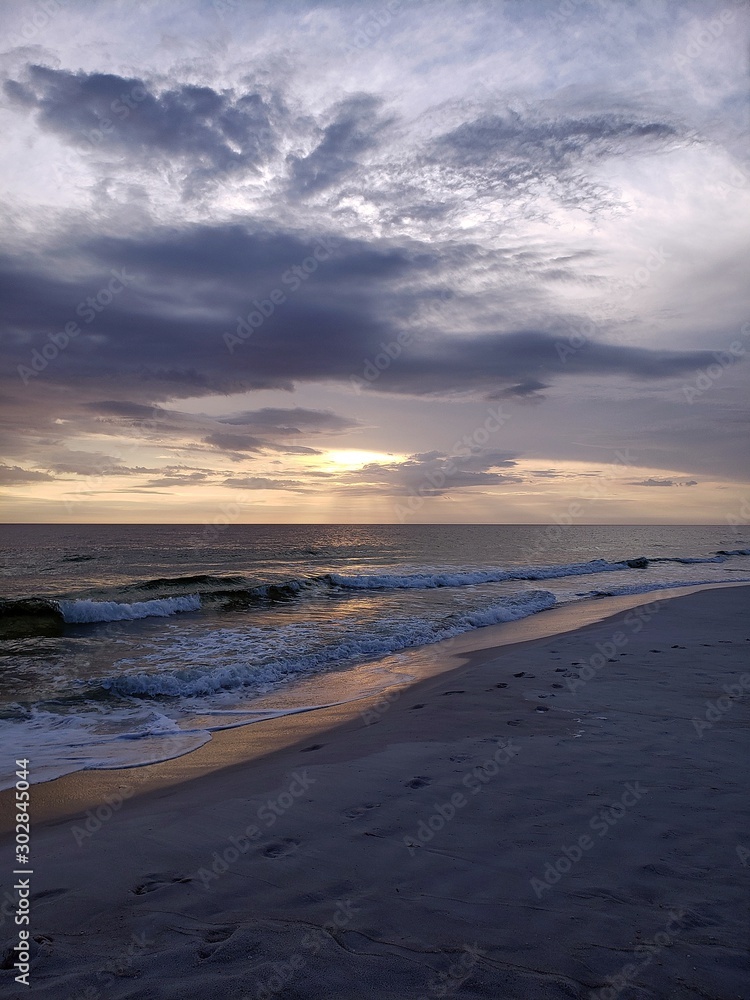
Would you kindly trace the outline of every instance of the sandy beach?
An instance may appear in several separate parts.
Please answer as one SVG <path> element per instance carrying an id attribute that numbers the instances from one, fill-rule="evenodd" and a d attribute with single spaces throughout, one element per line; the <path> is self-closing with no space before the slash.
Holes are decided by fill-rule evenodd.
<path id="1" fill-rule="evenodd" d="M 576 629 L 556 611 L 414 652 L 410 665 L 423 664 L 423 680 L 374 698 L 220 734 L 209 746 L 180 760 L 152 767 L 74 775 L 31 789 L 30 982 L 34 993 L 51 998 L 350 998 L 663 998 L 738 1000 L 747 997 L 750 966 L 750 857 L 747 724 L 750 701 L 750 588 L 710 589 L 671 600 L 658 593 L 620 603 L 618 613 Z M 17 942 L 10 834 L 4 841 L 1 996 L 24 996 L 12 948 Z"/>

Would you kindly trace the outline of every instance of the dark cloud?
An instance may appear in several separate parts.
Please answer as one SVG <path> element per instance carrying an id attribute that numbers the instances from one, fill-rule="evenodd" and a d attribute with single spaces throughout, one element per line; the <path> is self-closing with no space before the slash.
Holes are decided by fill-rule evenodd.
<path id="1" fill-rule="evenodd" d="M 487 450 L 485 451 L 478 451 L 469 455 L 459 457 L 454 459 L 457 467 L 464 471 L 477 471 L 481 472 L 493 469 L 506 468 L 511 468 L 517 465 L 517 455 L 499 451 Z"/>
<path id="2" fill-rule="evenodd" d="M 29 389 L 44 397 L 60 386 L 67 400 L 75 393 L 99 416 L 145 420 L 163 415 L 147 408 L 156 401 L 254 389 L 292 389 L 295 383 L 329 380 L 350 384 L 359 377 L 361 388 L 416 395 L 474 392 L 493 395 L 507 390 L 520 395 L 566 375 L 625 375 L 640 379 L 668 378 L 710 364 L 714 357 L 707 351 L 667 351 L 590 341 L 561 355 L 559 337 L 540 330 L 497 331 L 440 330 L 427 320 L 425 335 L 417 338 L 373 383 L 361 378 L 368 362 L 395 340 L 401 328 L 399 317 L 414 307 L 414 295 L 440 266 L 435 248 L 427 255 L 421 247 L 369 246 L 358 240 L 341 241 L 309 278 L 299 279 L 291 266 L 309 258 L 313 240 L 235 226 L 200 226 L 154 232 L 148 239 L 68 236 L 67 259 L 75 264 L 76 280 L 52 274 L 62 243 L 40 248 L 35 256 L 0 260 L 0 281 L 5 299 L 3 355 L 9 393 L 27 411 Z M 80 332 L 45 362 L 34 353 L 49 349 L 49 334 L 60 336 L 70 321 Z M 128 283 L 100 308 L 96 292 L 106 287 L 113 270 Z M 250 315 L 256 327 L 249 336 L 232 343 L 240 320 Z M 101 400 L 101 384 L 117 387 L 121 400 Z M 269 310 L 271 290 L 283 290 L 284 300 Z"/>
<path id="3" fill-rule="evenodd" d="M 672 351 L 608 344 L 592 340 L 567 351 L 567 342 L 551 333 L 536 329 L 472 337 L 447 335 L 423 347 L 416 347 L 376 383 L 377 388 L 419 395 L 474 390 L 495 399 L 504 395 L 508 387 L 543 385 L 540 375 L 547 379 L 569 375 L 621 375 L 643 380 L 671 378 L 709 363 L 712 356 L 708 351 Z"/>
<path id="4" fill-rule="evenodd" d="M 167 411 L 160 407 L 146 405 L 125 400 L 119 401 L 113 400 L 84 402 L 81 406 L 99 415 L 121 417 L 136 420 L 150 420 L 163 418 Z"/>
<path id="5" fill-rule="evenodd" d="M 681 137 L 677 127 L 671 122 L 635 118 L 619 113 L 594 114 L 572 116 L 563 109 L 557 118 L 541 119 L 510 110 L 504 114 L 487 114 L 457 127 L 436 141 L 435 146 L 459 164 L 495 164 L 520 166 L 524 164 L 557 170 L 581 158 L 599 158 L 636 152 L 672 144 Z"/>
<path id="6" fill-rule="evenodd" d="M 39 65 L 29 65 L 22 79 L 5 81 L 5 93 L 17 106 L 35 113 L 39 127 L 55 133 L 82 155 L 126 155 L 130 160 L 152 165 L 163 159 L 182 164 L 188 186 L 198 185 L 225 173 L 258 168 L 275 150 L 275 130 L 271 119 L 281 111 L 279 100 L 257 92 L 216 91 L 210 87 L 184 84 L 157 91 L 147 80 L 101 73 L 72 72 Z"/>
<path id="7" fill-rule="evenodd" d="M 250 435 L 244 435 L 218 432 L 209 435 L 203 438 L 203 442 L 212 446 L 222 451 L 233 452 L 253 452 L 258 453 L 262 451 L 264 446 L 264 442 Z"/>
<path id="8" fill-rule="evenodd" d="M 334 109 L 333 120 L 323 129 L 320 140 L 311 153 L 304 157 L 290 156 L 288 160 L 291 177 L 291 191 L 302 197 L 326 190 L 339 182 L 359 166 L 361 155 L 378 146 L 379 135 L 392 120 L 380 117 L 381 100 L 369 94 L 360 94 L 348 97 Z"/>
<path id="9" fill-rule="evenodd" d="M 626 113 L 575 112 L 560 103 L 552 103 L 537 112 L 510 110 L 499 113 L 483 113 L 473 121 L 465 122 L 433 141 L 426 160 L 468 180 L 479 193 L 502 190 L 521 202 L 543 193 L 567 204 L 592 210 L 611 201 L 611 195 L 603 185 L 594 181 L 586 168 L 598 160 L 664 150 L 690 141 L 675 123 Z M 535 210 L 533 202 L 527 201 L 526 210 L 533 214 Z M 566 279 L 566 271 L 560 271 L 554 278 Z"/>
<path id="10" fill-rule="evenodd" d="M 529 398 L 538 399 L 537 394 L 541 393 L 544 389 L 549 388 L 549 384 L 542 382 L 537 379 L 530 378 L 521 383 L 516 384 L 495 392 L 489 393 L 487 399 L 525 399 Z"/>
<path id="11" fill-rule="evenodd" d="M 203 442 L 223 452 L 238 453 L 260 453 L 266 451 L 278 453 L 300 455 L 316 455 L 321 454 L 320 450 L 311 447 L 300 445 L 291 445 L 263 440 L 251 435 L 228 433 L 219 431 L 210 434 L 203 438 Z"/>
<path id="12" fill-rule="evenodd" d="M 330 411 L 311 410 L 297 407 L 289 409 L 273 408 L 264 408 L 253 411 L 244 411 L 238 414 L 219 418 L 220 423 L 235 426 L 244 426 L 251 427 L 266 434 L 295 435 L 306 433 L 345 431 L 359 425 L 357 420 L 341 416 Z"/>

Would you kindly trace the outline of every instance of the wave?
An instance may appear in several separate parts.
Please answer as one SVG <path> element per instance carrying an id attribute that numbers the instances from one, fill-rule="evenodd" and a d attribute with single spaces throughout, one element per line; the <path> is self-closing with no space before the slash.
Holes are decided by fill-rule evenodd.
<path id="1" fill-rule="evenodd" d="M 197 574 L 173 577 L 160 577 L 127 584 L 119 590 L 128 597 L 127 601 L 87 599 L 83 600 L 39 597 L 0 601 L 0 628 L 4 635 L 53 634 L 65 624 L 82 624 L 166 616 L 217 605 L 224 611 L 240 611 L 258 605 L 288 602 L 317 591 L 328 590 L 335 592 L 360 591 L 416 590 L 465 587 L 512 581 L 539 581 L 645 569 L 654 564 L 721 564 L 730 559 L 750 555 L 750 548 L 720 550 L 709 556 L 638 556 L 615 561 L 596 559 L 578 563 L 541 566 L 499 567 L 478 570 L 458 568 L 454 570 L 350 575 L 335 572 L 258 584 L 242 575 Z M 154 593 L 153 599 L 130 603 L 138 592 Z"/>
<path id="2" fill-rule="evenodd" d="M 61 634 L 64 624 L 83 624 L 134 620 L 152 617 L 166 617 L 182 612 L 198 611 L 201 607 L 201 597 L 196 595 L 159 599 L 134 603 L 88 600 L 55 600 L 43 598 L 29 598 L 0 601 L 0 633 L 3 638 L 15 638 L 33 635 L 39 636 Z"/>
<path id="3" fill-rule="evenodd" d="M 141 619 L 149 617 L 166 617 L 182 612 L 198 611 L 201 606 L 201 597 L 197 595 L 153 600 L 129 604 L 88 600 L 64 601 L 57 602 L 65 622 L 72 624 L 121 621 Z"/>
<path id="4" fill-rule="evenodd" d="M 146 590 L 165 590 L 181 588 L 193 588 L 197 586 L 220 587 L 229 587 L 247 583 L 247 579 L 240 575 L 218 576 L 210 574 L 196 574 L 176 577 L 161 577 L 138 582 L 128 585 L 125 589 L 129 591 Z"/>
<path id="5" fill-rule="evenodd" d="M 30 635 L 54 635 L 62 632 L 63 620 L 62 612 L 56 602 L 42 598 L 27 598 L 11 600 L 0 600 L 0 632 L 4 638 L 17 638 Z"/>
<path id="6" fill-rule="evenodd" d="M 695 564 L 718 563 L 722 563 L 726 561 L 726 556 L 732 554 L 746 554 L 739 551 L 735 553 L 718 553 L 710 557 L 654 557 L 651 561 L 657 563 L 673 563 L 687 565 Z"/>
<path id="7" fill-rule="evenodd" d="M 602 559 L 582 563 L 537 567 L 532 566 L 515 568 L 449 572 L 429 574 L 391 574 L 360 576 L 346 576 L 339 574 L 327 574 L 324 579 L 328 580 L 332 585 L 346 589 L 426 589 L 446 587 L 457 587 L 508 581 L 531 581 L 625 570 L 634 567 L 630 564 L 641 560 L 635 560 L 612 563 Z"/>
<path id="8" fill-rule="evenodd" d="M 423 619 L 414 618 L 395 621 L 391 634 L 363 633 L 303 656 L 284 658 L 261 664 L 240 663 L 152 673 L 142 672 L 105 678 L 100 681 L 101 687 L 114 694 L 141 697 L 199 697 L 250 686 L 264 687 L 303 673 L 311 673 L 340 662 L 349 662 L 388 655 L 407 648 L 435 643 L 477 628 L 521 619 L 553 607 L 557 600 L 550 591 L 528 591 L 507 597 L 502 602 L 474 612 L 452 615 L 439 627 Z"/>
<path id="9" fill-rule="evenodd" d="M 0 618 L 37 617 L 46 617 L 61 618 L 61 612 L 56 602 L 45 598 L 18 598 L 20 599 L 0 600 Z"/>

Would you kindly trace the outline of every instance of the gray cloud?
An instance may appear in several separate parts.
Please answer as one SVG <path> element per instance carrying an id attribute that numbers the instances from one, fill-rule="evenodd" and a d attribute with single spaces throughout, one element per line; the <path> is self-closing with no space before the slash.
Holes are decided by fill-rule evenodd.
<path id="1" fill-rule="evenodd" d="M 671 479 L 663 479 L 651 477 L 645 480 L 639 481 L 631 481 L 629 485 L 644 487 L 686 487 L 698 485 L 697 481 L 691 480 L 676 481 Z"/>
<path id="2" fill-rule="evenodd" d="M 25 371 L 26 382 L 88 386 L 116 371 L 118 390 L 132 404 L 147 406 L 157 400 L 263 388 L 291 389 L 295 383 L 322 380 L 348 382 L 399 333 L 399 314 L 413 307 L 414 289 L 441 272 L 435 248 L 427 255 L 421 247 L 369 246 L 358 240 L 344 240 L 308 283 L 293 284 L 291 265 L 308 257 L 311 244 L 293 235 L 217 225 L 156 232 L 146 239 L 101 237 L 76 241 L 72 234 L 61 235 L 81 277 L 65 280 L 49 273 L 62 244 L 40 249 L 35 260 L 0 260 L 0 278 L 6 297 L 4 362 L 16 383 Z M 380 375 L 374 389 L 416 395 L 472 391 L 495 394 L 507 388 L 520 395 L 551 379 L 573 375 L 625 375 L 641 379 L 668 378 L 713 362 L 708 351 L 672 351 L 590 342 L 561 360 L 553 333 L 531 329 L 489 333 L 468 329 L 453 332 L 434 329 Z M 286 299 L 232 355 L 223 339 L 274 287 L 289 288 Z M 50 332 L 61 330 L 73 319 L 81 332 L 38 376 L 32 369 L 33 352 L 45 348 Z M 103 286 L 112 270 L 128 273 L 140 272 L 116 298 L 96 313 L 85 308 L 87 297 Z M 122 402 L 98 403 L 102 415 L 125 416 Z M 130 416 L 140 419 L 148 412 L 130 410 Z"/>
<path id="3" fill-rule="evenodd" d="M 320 140 L 311 153 L 304 157 L 290 156 L 288 160 L 291 173 L 291 189 L 296 195 L 305 196 L 324 191 L 340 181 L 358 167 L 362 154 L 377 147 L 379 134 L 390 123 L 390 119 L 382 118 L 379 113 L 383 101 L 370 94 L 359 94 L 347 98 L 334 109 L 333 121 L 324 128 Z"/>
<path id="4" fill-rule="evenodd" d="M 220 423 L 235 426 L 244 426 L 251 427 L 268 435 L 298 435 L 303 433 L 330 432 L 338 432 L 352 429 L 358 425 L 358 421 L 327 411 L 312 410 L 298 407 L 287 409 L 266 407 L 255 411 L 246 411 L 219 419 Z"/>
<path id="5" fill-rule="evenodd" d="M 5 485 L 18 485 L 42 481 L 48 481 L 54 478 L 47 473 L 33 470 L 29 470 L 14 466 L 0 465 L 0 484 Z"/>
<path id="6" fill-rule="evenodd" d="M 692 141 L 681 126 L 670 120 L 653 120 L 634 107 L 633 112 L 613 111 L 603 112 L 567 106 L 564 99 L 547 101 L 543 106 L 521 110 L 507 108 L 499 112 L 483 112 L 473 121 L 466 121 L 435 139 L 424 155 L 425 163 L 439 168 L 444 174 L 443 182 L 448 189 L 461 180 L 481 196 L 496 196 L 500 191 L 528 216 L 545 214 L 538 204 L 539 197 L 548 197 L 564 205 L 592 211 L 617 204 L 617 196 L 590 170 L 598 161 L 663 151 Z M 546 272 L 549 278 L 567 280 L 568 274 L 564 268 L 554 273 Z"/>
<path id="7" fill-rule="evenodd" d="M 296 492 L 301 492 L 300 488 L 303 484 L 299 481 L 295 480 L 282 480 L 265 477 L 230 477 L 223 481 L 224 485 L 235 489 L 252 490 L 292 490 Z"/>
<path id="8" fill-rule="evenodd" d="M 481 400 L 498 400 L 513 413 L 501 437 L 509 451 L 453 465 L 448 490 L 488 486 L 516 475 L 512 448 L 539 462 L 538 480 L 560 478 L 546 463 L 592 461 L 626 444 L 655 475 L 641 486 L 689 485 L 715 471 L 738 479 L 746 451 L 746 365 L 734 363 L 688 407 L 678 379 L 694 384 L 738 338 L 749 313 L 740 264 L 747 246 L 744 129 L 746 6 L 733 4 L 734 26 L 685 61 L 693 20 L 719 16 L 721 5 L 633 3 L 613 11 L 578 8 L 552 22 L 545 5 L 466 4 L 441 2 L 438 17 L 409 4 L 362 51 L 351 48 L 362 18 L 339 4 L 235 5 L 225 13 L 180 10 L 180 37 L 162 33 L 165 15 L 139 8 L 139 18 L 76 3 L 46 27 L 38 45 L 5 54 L 8 201 L 0 260 L 0 391 L 4 400 L 3 448 L 11 475 L 142 475 L 146 489 L 217 485 L 228 469 L 251 467 L 261 481 L 277 456 L 313 457 L 332 444 L 412 457 L 319 478 L 378 495 L 418 488 L 421 476 L 443 474 L 461 420 L 481 422 Z M 133 461 L 79 451 L 86 446 L 119 453 L 125 441 L 149 450 Z M 125 286 L 99 310 L 86 304 L 108 288 L 114 269 Z M 229 352 L 227 341 L 251 314 L 262 321 Z M 591 318 L 589 337 L 561 355 L 559 345 Z M 178 465 L 193 460 L 227 467 L 220 472 Z M 664 249 L 661 268 L 646 266 L 655 248 Z M 236 413 L 216 400 L 242 394 Z"/>
<path id="9" fill-rule="evenodd" d="M 436 451 L 411 455 L 406 460 L 387 463 L 370 463 L 359 469 L 343 473 L 339 478 L 345 484 L 344 491 L 357 492 L 351 487 L 366 486 L 370 491 L 395 496 L 405 495 L 438 496 L 447 495 L 453 491 L 479 486 L 492 486 L 521 482 L 523 478 L 518 475 L 491 471 L 500 468 L 512 468 L 517 464 L 515 460 L 499 452 L 479 452 L 471 455 L 453 456 Z"/>
<path id="10" fill-rule="evenodd" d="M 213 179 L 217 175 L 258 168 L 275 150 L 275 131 L 271 118 L 282 111 L 278 99 L 256 92 L 215 91 L 212 87 L 183 84 L 158 91 L 145 79 L 100 73 L 73 72 L 31 64 L 22 79 L 5 81 L 5 93 L 16 105 L 34 113 L 39 127 L 55 133 L 82 154 L 128 155 L 129 160 L 153 164 L 164 158 L 184 164 L 187 183 L 193 185 Z"/>

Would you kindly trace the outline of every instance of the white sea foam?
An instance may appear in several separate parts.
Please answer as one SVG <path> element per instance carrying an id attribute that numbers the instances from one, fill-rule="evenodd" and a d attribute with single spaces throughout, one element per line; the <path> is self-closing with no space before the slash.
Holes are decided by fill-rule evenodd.
<path id="1" fill-rule="evenodd" d="M 125 768 L 160 762 L 184 755 L 200 747 L 210 739 L 210 733 L 200 729 L 179 727 L 174 720 L 147 708 L 135 713 L 108 710 L 104 715 L 100 707 L 67 716 L 35 708 L 23 721 L 23 739 L 27 754 L 33 762 L 32 782 L 46 781 L 79 770 L 106 768 Z M 13 748 L 18 746 L 18 722 L 2 720 L 0 724 L 0 752 L 4 752 L 4 759 L 13 760 Z M 10 787 L 15 780 L 12 774 L 0 777 L 0 788 Z"/>
<path id="2" fill-rule="evenodd" d="M 126 603 L 84 600 L 69 601 L 63 600 L 58 602 L 62 614 L 66 623 L 89 623 L 122 621 L 140 619 L 151 617 L 166 617 L 182 612 L 198 611 L 202 605 L 199 595 L 182 596 L 132 603 Z"/>
<path id="3" fill-rule="evenodd" d="M 543 580 L 632 569 L 627 562 L 611 562 L 601 559 L 581 563 L 546 566 L 531 566 L 508 569 L 498 569 L 433 573 L 367 575 L 349 576 L 333 573 L 328 575 L 331 582 L 340 587 L 348 589 L 424 589 L 467 586 L 516 580 Z"/>
<path id="4" fill-rule="evenodd" d="M 452 615 L 440 624 L 415 617 L 405 617 L 393 620 L 387 632 L 362 632 L 317 648 L 308 648 L 303 655 L 287 655 L 260 662 L 253 656 L 260 649 L 256 635 L 246 633 L 239 637 L 230 630 L 218 630 L 201 640 L 191 638 L 193 662 L 198 656 L 204 662 L 189 668 L 120 674 L 102 679 L 101 687 L 119 695 L 188 697 L 205 696 L 221 691 L 235 690 L 247 686 L 260 690 L 297 675 L 312 673 L 334 664 L 388 655 L 402 649 L 433 643 L 481 627 L 521 619 L 552 607 L 557 603 L 550 591 L 529 591 L 507 597 L 501 602 L 476 611 Z M 217 645 L 223 653 L 221 666 L 215 666 Z M 157 665 L 162 667 L 163 659 L 159 655 Z M 247 641 L 243 656 L 242 638 Z M 278 643 L 278 632 L 273 640 Z"/>

